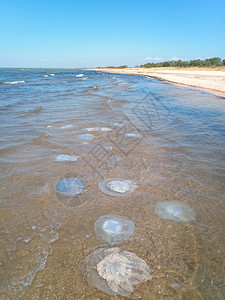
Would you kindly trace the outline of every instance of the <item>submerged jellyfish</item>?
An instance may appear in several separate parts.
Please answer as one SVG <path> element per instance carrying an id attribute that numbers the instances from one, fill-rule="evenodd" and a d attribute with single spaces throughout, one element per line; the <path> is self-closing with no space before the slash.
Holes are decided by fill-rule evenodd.
<path id="1" fill-rule="evenodd" d="M 55 161 L 60 162 L 64 162 L 66 161 L 71 162 L 78 161 L 76 160 L 80 157 L 79 156 L 73 155 L 59 154 L 61 155 L 57 155 L 55 158 Z"/>
<path id="2" fill-rule="evenodd" d="M 106 215 L 101 217 L 96 221 L 94 226 L 97 237 L 101 241 L 110 245 L 113 245 L 121 243 L 129 238 L 134 232 L 134 228 L 135 226 L 133 222 L 129 219 L 125 217 L 116 215 Z"/>
<path id="3" fill-rule="evenodd" d="M 69 125 L 65 125 L 60 128 L 62 129 L 66 129 L 73 128 L 75 126 L 70 124 Z"/>
<path id="4" fill-rule="evenodd" d="M 75 177 L 64 177 L 58 181 L 55 188 L 57 192 L 58 192 L 64 195 L 65 196 L 73 196 L 78 195 L 82 193 L 84 189 L 87 185 L 86 181 L 84 179 Z"/>
<path id="5" fill-rule="evenodd" d="M 143 136 L 141 134 L 135 133 L 128 133 L 124 134 L 126 137 L 136 138 L 140 138 Z"/>
<path id="6" fill-rule="evenodd" d="M 121 127 L 125 125 L 124 124 L 118 123 L 113 123 L 113 125 L 117 127 Z"/>
<path id="7" fill-rule="evenodd" d="M 79 136 L 81 139 L 88 140 L 92 140 L 94 137 L 94 135 L 92 134 L 83 134 Z"/>
<path id="8" fill-rule="evenodd" d="M 85 259 L 83 265 L 83 269 L 84 275 L 88 283 L 89 284 L 110 295 L 130 296 L 133 292 L 140 284 L 152 279 L 150 273 L 150 269 L 146 262 L 134 254 L 130 252 L 114 247 L 116 248 L 99 248 L 90 253 Z"/>
<path id="9" fill-rule="evenodd" d="M 112 129 L 107 127 L 92 127 L 90 128 L 85 128 L 85 130 L 90 132 L 91 131 L 102 132 L 100 131 L 107 132 L 112 131 Z"/>
<path id="10" fill-rule="evenodd" d="M 195 219 L 195 214 L 194 210 L 190 208 L 190 207 L 183 203 L 178 201 L 165 201 L 157 203 L 155 210 L 155 213 L 159 216 L 165 219 L 168 219 L 173 220 L 179 222 L 183 222 L 194 221 Z"/>
<path id="11" fill-rule="evenodd" d="M 107 179 L 102 181 L 98 184 L 98 187 L 101 192 L 111 196 L 117 196 L 122 197 L 126 196 L 131 193 L 138 188 L 138 186 L 134 181 L 130 180 L 125 180 L 111 179 Z"/>

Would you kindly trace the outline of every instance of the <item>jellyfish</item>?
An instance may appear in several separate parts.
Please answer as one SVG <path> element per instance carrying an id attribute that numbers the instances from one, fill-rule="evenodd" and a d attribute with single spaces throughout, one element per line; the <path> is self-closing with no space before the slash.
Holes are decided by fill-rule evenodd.
<path id="1" fill-rule="evenodd" d="M 135 138 L 140 138 L 143 136 L 141 134 L 135 133 L 128 133 L 124 134 L 126 137 Z"/>
<path id="2" fill-rule="evenodd" d="M 99 248 L 88 254 L 84 261 L 83 266 L 83 270 L 84 276 L 88 283 L 89 284 L 110 295 L 130 296 L 133 292 L 140 284 L 148 281 L 152 279 L 150 273 L 150 269 L 146 262 L 137 256 L 133 253 L 126 251 L 116 247 L 111 248 Z"/>
<path id="3" fill-rule="evenodd" d="M 94 135 L 92 134 L 83 134 L 79 136 L 81 139 L 88 140 L 92 140 L 94 137 Z"/>
<path id="4" fill-rule="evenodd" d="M 71 124 L 67 125 L 65 125 L 59 128 L 63 129 L 67 129 L 72 128 L 75 126 Z"/>
<path id="5" fill-rule="evenodd" d="M 138 188 L 138 186 L 134 181 L 130 180 L 109 179 L 108 179 L 101 181 L 98 185 L 98 187 L 101 192 L 111 196 L 116 196 L 123 197 L 128 195 Z"/>
<path id="6" fill-rule="evenodd" d="M 81 178 L 73 177 L 64 177 L 58 181 L 55 188 L 57 192 L 58 192 L 64 195 L 65 196 L 73 196 L 78 195 L 82 193 L 87 184 L 85 180 Z"/>
<path id="7" fill-rule="evenodd" d="M 91 131 L 102 132 L 100 131 L 104 132 L 108 132 L 113 130 L 112 129 L 107 127 L 93 127 L 89 128 L 85 128 L 85 130 L 90 132 Z"/>
<path id="8" fill-rule="evenodd" d="M 60 162 L 64 162 L 66 161 L 71 162 L 78 161 L 76 160 L 80 157 L 79 156 L 73 155 L 59 154 L 61 155 L 57 155 L 55 158 L 55 161 Z"/>
<path id="9" fill-rule="evenodd" d="M 195 214 L 194 210 L 190 208 L 190 207 L 183 203 L 178 201 L 162 201 L 164 202 L 159 202 L 156 204 L 155 213 L 159 216 L 165 219 L 167 219 L 179 222 L 183 222 L 194 221 L 195 219 Z"/>
<path id="10" fill-rule="evenodd" d="M 104 215 L 106 216 L 102 216 L 96 221 L 94 226 L 97 237 L 100 240 L 104 243 L 106 243 L 112 246 L 113 245 L 121 243 L 128 239 L 134 232 L 134 230 L 135 224 L 129 219 L 123 216 L 115 215 Z"/>
<path id="11" fill-rule="evenodd" d="M 113 123 L 114 126 L 119 127 L 123 127 L 125 125 L 121 123 Z"/>

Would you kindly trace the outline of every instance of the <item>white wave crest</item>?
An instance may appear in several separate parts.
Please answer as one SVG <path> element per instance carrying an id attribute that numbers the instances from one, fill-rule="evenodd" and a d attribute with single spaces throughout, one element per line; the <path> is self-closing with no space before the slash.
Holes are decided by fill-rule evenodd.
<path id="1" fill-rule="evenodd" d="M 76 77 L 83 77 L 85 75 L 83 74 L 77 74 Z"/>
<path id="2" fill-rule="evenodd" d="M 6 84 L 21 84 L 26 82 L 24 81 L 14 81 L 10 82 L 3 82 Z"/>

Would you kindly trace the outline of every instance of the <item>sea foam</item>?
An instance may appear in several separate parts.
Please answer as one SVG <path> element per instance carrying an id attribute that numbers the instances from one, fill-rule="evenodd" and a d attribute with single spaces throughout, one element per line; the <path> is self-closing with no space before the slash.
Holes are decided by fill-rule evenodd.
<path id="1" fill-rule="evenodd" d="M 26 82 L 24 81 L 14 81 L 10 82 L 2 82 L 5 84 L 22 84 Z"/>

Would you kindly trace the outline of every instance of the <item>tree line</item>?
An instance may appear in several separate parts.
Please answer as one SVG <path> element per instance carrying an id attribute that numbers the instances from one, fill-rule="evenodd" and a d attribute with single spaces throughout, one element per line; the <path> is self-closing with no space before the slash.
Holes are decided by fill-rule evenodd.
<path id="1" fill-rule="evenodd" d="M 225 59 L 222 60 L 222 59 L 218 57 L 213 57 L 215 58 L 208 58 L 204 60 L 198 59 L 188 61 L 178 60 L 167 61 L 163 62 L 155 63 L 148 63 L 141 65 L 140 66 L 142 68 L 164 67 L 210 67 L 221 66 L 225 66 Z M 105 68 L 119 68 L 123 69 L 124 68 L 128 68 L 127 64 L 115 67 L 116 66 L 109 66 Z M 140 67 L 138 66 L 136 66 L 136 67 Z"/>
<path id="2" fill-rule="evenodd" d="M 162 67 L 196 67 L 194 66 L 201 67 L 222 66 L 225 66 L 225 59 L 221 60 L 221 58 L 217 57 L 213 57 L 215 58 L 208 58 L 204 60 L 199 59 L 187 61 L 178 60 L 174 61 L 168 61 L 157 63 L 148 63 L 141 65 L 139 66 L 143 68 Z"/>

